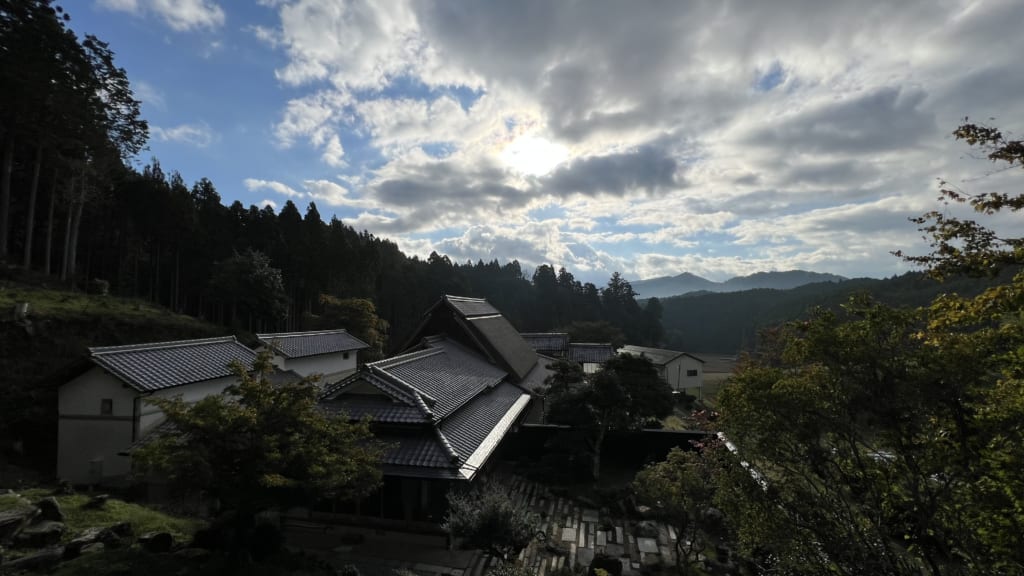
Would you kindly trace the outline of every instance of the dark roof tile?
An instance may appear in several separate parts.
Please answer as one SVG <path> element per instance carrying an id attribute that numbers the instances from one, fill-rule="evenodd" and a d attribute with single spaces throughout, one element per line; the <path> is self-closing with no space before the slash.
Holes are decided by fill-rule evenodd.
<path id="1" fill-rule="evenodd" d="M 133 345 L 89 348 L 90 357 L 97 364 L 137 390 L 142 391 L 154 391 L 233 375 L 228 365 L 237 360 L 250 367 L 255 357 L 254 352 L 240 343 L 232 336 L 225 337 Z"/>
<path id="2" fill-rule="evenodd" d="M 257 334 L 258 339 L 264 344 L 271 347 L 286 358 L 298 358 L 317 355 L 364 349 L 369 348 L 368 344 L 350 334 L 345 329 L 340 330 L 281 333 Z"/>

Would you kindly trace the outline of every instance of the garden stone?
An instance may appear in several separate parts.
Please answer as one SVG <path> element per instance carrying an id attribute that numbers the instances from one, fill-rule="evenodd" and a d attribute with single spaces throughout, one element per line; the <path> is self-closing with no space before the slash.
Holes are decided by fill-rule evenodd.
<path id="1" fill-rule="evenodd" d="M 139 536 L 138 543 L 147 551 L 153 553 L 165 553 L 170 551 L 173 546 L 173 537 L 170 533 L 164 532 L 151 532 Z"/>
<path id="2" fill-rule="evenodd" d="M 83 507 L 89 509 L 100 509 L 104 508 L 106 503 L 109 498 L 109 494 L 100 494 L 92 497 L 90 499 Z"/>
<path id="3" fill-rule="evenodd" d="M 17 508 L 0 512 L 0 542 L 6 542 L 12 539 L 40 513 L 39 509 L 28 505 L 27 507 Z"/>
<path id="4" fill-rule="evenodd" d="M 98 542 L 99 537 L 105 529 L 100 527 L 92 527 L 85 530 L 69 542 L 67 544 L 65 548 L 65 558 L 69 559 L 76 557 L 87 547 Z"/>
<path id="5" fill-rule="evenodd" d="M 64 516 L 59 503 L 55 497 L 50 496 L 36 502 L 35 506 L 40 509 L 40 514 L 43 519 L 58 522 L 64 522 Z"/>
<path id="6" fill-rule="evenodd" d="M 30 571 L 46 571 L 60 563 L 63 558 L 64 548 L 59 546 L 54 546 L 42 550 L 29 555 L 18 558 L 9 562 L 4 563 L 2 567 L 5 574 L 9 571 L 14 572 L 21 570 Z"/>
<path id="7" fill-rule="evenodd" d="M 27 548 L 39 548 L 57 545 L 60 541 L 62 536 L 66 530 L 66 526 L 60 522 L 44 520 L 33 524 L 23 529 L 15 538 L 15 544 L 20 547 Z"/>
<path id="8" fill-rule="evenodd" d="M 96 539 L 102 542 L 109 548 L 118 548 L 124 546 L 130 546 L 134 537 L 134 531 L 130 523 L 126 522 L 122 522 L 103 529 Z"/>
<path id="9" fill-rule="evenodd" d="M 637 523 L 634 530 L 634 535 L 639 538 L 657 538 L 659 532 L 657 524 L 652 521 L 646 520 Z"/>

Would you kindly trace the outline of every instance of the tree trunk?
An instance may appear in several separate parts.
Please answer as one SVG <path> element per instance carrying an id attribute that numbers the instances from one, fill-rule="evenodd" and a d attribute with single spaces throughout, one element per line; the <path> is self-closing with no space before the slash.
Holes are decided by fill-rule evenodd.
<path id="1" fill-rule="evenodd" d="M 70 244 L 68 262 L 68 276 L 73 289 L 75 286 L 76 261 L 79 235 L 81 224 L 81 219 L 84 207 L 87 183 L 83 173 L 79 187 L 80 192 L 79 197 L 74 207 L 72 224 L 70 234 Z"/>
<path id="2" fill-rule="evenodd" d="M 65 222 L 64 245 L 62 255 L 61 271 L 59 276 L 59 280 L 63 282 L 67 280 L 68 264 L 68 257 L 70 245 L 72 214 L 72 207 L 69 205 Z M 69 187 L 73 187 L 73 184 L 69 184 Z"/>
<path id="3" fill-rule="evenodd" d="M 54 223 L 54 215 L 56 199 L 57 177 L 57 170 L 55 166 L 54 168 L 50 188 L 48 212 L 47 217 L 47 223 L 46 238 L 44 260 L 44 271 L 47 275 L 51 274 L 52 243 Z"/>
<path id="4" fill-rule="evenodd" d="M 606 433 L 606 428 L 601 425 L 598 429 L 593 448 L 592 476 L 595 481 L 599 479 L 600 474 L 601 456 L 601 452 L 604 438 Z"/>
<path id="5" fill-rule="evenodd" d="M 13 166 L 13 159 L 15 143 L 13 131 L 10 131 L 4 140 L 2 154 L 0 158 L 0 263 L 6 262 L 8 247 L 11 181 Z"/>
<path id="6" fill-rule="evenodd" d="M 23 268 L 27 270 L 31 269 L 32 251 L 33 246 L 35 209 L 43 155 L 43 147 L 40 142 L 36 147 L 36 151 L 30 188 L 26 219 L 25 241 L 23 263 Z"/>

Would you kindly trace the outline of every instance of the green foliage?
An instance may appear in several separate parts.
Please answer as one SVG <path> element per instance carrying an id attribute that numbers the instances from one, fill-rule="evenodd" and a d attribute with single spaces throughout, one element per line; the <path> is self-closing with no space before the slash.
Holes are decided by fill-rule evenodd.
<path id="1" fill-rule="evenodd" d="M 1018 273 L 970 297 L 953 293 L 938 296 L 926 309 L 894 309 L 862 296 L 851 299 L 841 312 L 820 310 L 807 322 L 792 323 L 773 334 L 758 358 L 748 359 L 720 395 L 721 426 L 764 483 L 764 489 L 751 489 L 751 482 L 731 484 L 716 497 L 728 514 L 745 554 L 759 562 L 762 570 L 775 569 L 796 573 L 965 574 L 1007 574 L 1024 572 L 1024 479 L 1024 328 L 1024 274 Z M 993 274 L 1003 267 L 1024 264 L 1016 239 L 1002 239 L 982 224 L 932 212 L 917 220 L 932 239 L 933 254 L 909 259 L 928 266 L 940 278 L 956 273 Z M 989 159 L 1020 163 L 1020 143 L 1003 140 L 998 131 L 967 124 L 956 131 L 957 137 L 987 148 Z M 979 213 L 1024 207 L 1024 196 L 986 194 L 969 200 Z M 961 202 L 963 195 L 943 190 L 944 198 Z"/>
<path id="2" fill-rule="evenodd" d="M 247 249 L 218 264 L 210 281 L 210 289 L 214 298 L 231 303 L 233 309 L 238 306 L 249 315 L 250 323 L 253 317 L 261 321 L 281 320 L 287 313 L 287 298 L 280 270 L 271 266 L 270 260 L 265 254 L 251 249 Z"/>
<path id="3" fill-rule="evenodd" d="M 719 454 L 724 448 L 715 443 L 709 443 L 689 450 L 674 448 L 668 454 L 665 461 L 651 465 L 638 473 L 634 481 L 634 488 L 641 499 L 653 506 L 659 515 L 674 527 L 677 533 L 676 548 L 677 568 L 687 574 L 694 568 L 698 555 L 709 542 L 699 524 L 713 503 L 717 484 L 720 480 L 719 460 L 727 456 Z"/>
<path id="4" fill-rule="evenodd" d="M 184 491 L 202 491 L 219 500 L 223 507 L 234 512 L 243 530 L 251 529 L 252 516 L 261 508 L 314 497 L 348 500 L 359 498 L 375 490 L 382 480 L 378 462 L 385 447 L 374 440 L 367 422 L 352 423 L 323 413 L 316 407 L 317 389 L 307 381 L 290 384 L 272 384 L 266 379 L 271 369 L 269 354 L 263 353 L 256 360 L 253 372 L 240 365 L 233 366 L 240 381 L 220 395 L 212 395 L 189 405 L 179 398 L 155 399 L 152 403 L 161 410 L 178 432 L 160 435 L 132 455 L 139 474 L 163 474 L 174 488 Z"/>
<path id="5" fill-rule="evenodd" d="M 512 499 L 509 487 L 496 483 L 486 483 L 467 490 L 454 490 L 448 493 L 449 510 L 443 524 L 444 528 L 454 537 L 462 538 L 464 547 L 485 549 L 494 556 L 505 559 L 513 558 L 530 543 L 538 529 L 539 517 Z"/>
<path id="6" fill-rule="evenodd" d="M 381 358 L 386 347 L 388 326 L 387 322 L 378 317 L 375 306 L 370 300 L 358 298 L 338 298 L 334 296 L 324 294 L 319 297 L 319 302 L 323 310 L 315 320 L 311 328 L 330 329 L 343 328 L 371 346 L 361 360 L 368 362 Z"/>
<path id="7" fill-rule="evenodd" d="M 663 418 L 671 414 L 673 407 L 672 391 L 668 384 L 658 376 L 656 369 L 648 358 L 625 354 L 611 357 L 598 373 L 584 379 L 581 371 L 564 362 L 554 365 L 554 372 L 545 382 L 547 389 L 548 421 L 572 426 L 586 433 L 586 446 L 580 448 L 592 454 L 592 474 L 595 479 L 599 476 L 601 447 L 605 435 L 609 429 L 638 429 L 650 418 Z"/>

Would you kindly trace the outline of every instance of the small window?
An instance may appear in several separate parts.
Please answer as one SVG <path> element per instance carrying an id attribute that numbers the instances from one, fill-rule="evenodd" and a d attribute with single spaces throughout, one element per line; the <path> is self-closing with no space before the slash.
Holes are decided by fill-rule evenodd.
<path id="1" fill-rule="evenodd" d="M 687 377 L 694 377 L 698 376 L 698 370 L 694 369 L 688 369 L 687 372 Z"/>
<path id="2" fill-rule="evenodd" d="M 101 399 L 101 403 L 100 410 L 101 415 L 112 415 L 113 407 L 113 399 Z"/>
<path id="3" fill-rule="evenodd" d="M 344 351 L 346 352 L 343 352 L 343 359 L 349 359 L 350 354 L 348 351 Z"/>

